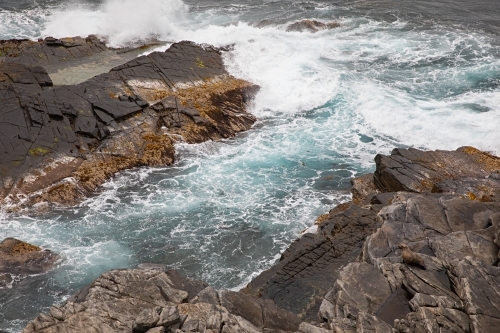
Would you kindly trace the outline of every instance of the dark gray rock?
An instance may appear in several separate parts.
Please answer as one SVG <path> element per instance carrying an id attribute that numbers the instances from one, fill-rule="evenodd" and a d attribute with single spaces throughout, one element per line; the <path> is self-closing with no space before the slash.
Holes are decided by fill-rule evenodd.
<path id="1" fill-rule="evenodd" d="M 484 179 L 494 172 L 500 169 L 500 159 L 494 156 L 471 147 L 462 147 L 453 152 L 436 150 L 437 151 L 423 151 L 411 148 L 407 149 L 394 149 L 390 156 L 378 155 L 375 158 L 377 168 L 374 174 L 374 182 L 379 189 L 385 192 L 401 191 L 420 192 L 443 192 L 457 194 L 462 194 L 473 199 L 479 199 L 485 201 L 493 201 L 498 200 L 500 188 L 497 183 L 480 183 L 479 179 Z M 482 189 L 480 194 L 474 189 L 481 189 L 482 185 L 491 186 Z M 469 185 L 471 192 L 463 193 Z M 476 185 L 471 184 L 471 179 L 475 179 Z"/>
<path id="2" fill-rule="evenodd" d="M 109 50 L 95 37 L 84 39 L 50 39 L 37 43 L 22 42 L 8 47 L 17 48 L 16 54 L 0 64 L 0 203 L 8 210 L 30 209 L 40 202 L 63 205 L 72 205 L 77 203 L 120 170 L 138 166 L 171 165 L 174 160 L 174 138 L 182 137 L 188 144 L 230 137 L 241 131 L 250 129 L 256 118 L 246 112 L 247 101 L 254 96 L 259 87 L 230 76 L 226 71 L 219 50 L 185 41 L 174 44 L 165 52 L 157 52 L 131 60 L 105 73 L 77 85 L 54 86 L 46 71 L 36 64 L 55 63 L 67 56 L 84 58 L 90 55 Z M 33 56 L 43 51 L 43 58 Z"/>
<path id="3" fill-rule="evenodd" d="M 341 26 L 338 22 L 333 22 L 325 23 L 314 20 L 302 20 L 291 24 L 287 27 L 286 31 L 290 32 L 291 31 L 297 31 L 301 32 L 306 31 L 314 33 L 320 31 L 320 30 L 324 30 L 336 28 Z"/>

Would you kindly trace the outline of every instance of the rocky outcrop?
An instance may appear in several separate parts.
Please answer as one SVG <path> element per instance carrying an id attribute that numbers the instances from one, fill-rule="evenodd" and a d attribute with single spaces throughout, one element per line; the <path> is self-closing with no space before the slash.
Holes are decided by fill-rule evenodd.
<path id="1" fill-rule="evenodd" d="M 499 195 L 500 191 L 499 182 L 500 159 L 485 152 L 480 151 L 472 147 L 463 147 L 453 151 L 422 151 L 415 149 L 395 149 L 390 156 L 378 155 L 375 158 L 377 169 L 373 177 L 376 187 L 385 192 L 403 191 L 418 192 L 449 193 L 467 197 L 473 200 L 487 201 L 500 201 Z"/>
<path id="2" fill-rule="evenodd" d="M 319 219 L 317 232 L 303 236 L 292 244 L 283 254 L 279 262 L 252 281 L 243 291 L 248 293 L 275 300 L 277 304 L 297 314 L 304 320 L 312 322 L 318 319 L 334 332 L 396 332 L 400 333 L 421 332 L 495 332 L 499 324 L 500 284 L 499 252 L 500 205 L 498 201 L 500 181 L 497 176 L 500 166 L 500 158 L 470 147 L 463 147 L 455 151 L 435 151 L 427 152 L 414 149 L 395 149 L 390 156 L 376 155 L 376 172 L 353 180 L 353 202 L 340 205 Z M 400 248 L 403 243 L 424 261 L 423 265 L 403 261 Z M 314 326 L 311 331 L 321 328 Z"/>
<path id="3" fill-rule="evenodd" d="M 13 282 L 13 276 L 32 274 L 38 274 L 46 272 L 53 268 L 60 258 L 60 256 L 49 250 L 44 250 L 39 247 L 14 238 L 5 238 L 0 244 L 0 288 Z"/>
<path id="4" fill-rule="evenodd" d="M 251 127 L 256 119 L 246 111 L 246 104 L 259 88 L 248 82 L 231 77 L 224 68 L 220 51 L 212 47 L 186 42 L 175 43 L 165 52 L 156 52 L 135 59 L 80 84 L 69 86 L 53 86 L 51 79 L 41 65 L 68 57 L 84 57 L 88 53 L 105 52 L 105 45 L 91 37 L 84 40 L 76 38 L 35 42 L 23 41 L 13 46 L 0 66 L 0 205 L 10 211 L 31 208 L 41 209 L 54 205 L 72 205 L 79 202 L 118 171 L 139 166 L 164 166 L 174 163 L 174 143 L 180 141 L 193 143 L 230 137 Z M 52 55 L 37 59 L 38 50 Z"/>
<path id="5" fill-rule="evenodd" d="M 297 331 L 301 323 L 298 317 L 293 314 L 278 308 L 270 301 L 231 291 L 217 291 L 200 281 L 192 280 L 179 275 L 176 271 L 166 271 L 163 266 L 146 266 L 137 269 L 115 270 L 104 273 L 89 286 L 70 298 L 65 304 L 52 306 L 47 314 L 41 314 L 27 325 L 22 333 L 35 332 L 102 332 L 197 332 L 261 332 L 266 330 L 271 332 Z"/>
<path id="6" fill-rule="evenodd" d="M 307 31 L 313 33 L 317 32 L 321 30 L 328 30 L 336 28 L 342 26 L 337 22 L 332 22 L 324 23 L 319 21 L 313 20 L 303 20 L 290 24 L 286 29 L 287 32 L 295 31 L 302 32 Z"/>
<path id="7" fill-rule="evenodd" d="M 0 62 L 18 63 L 26 65 L 31 67 L 42 66 L 49 64 L 56 64 L 62 61 L 69 61 L 84 58 L 99 53 L 104 52 L 109 50 L 105 43 L 95 36 L 91 35 L 86 38 L 77 37 L 57 39 L 50 37 L 44 39 L 37 42 L 29 40 L 4 40 L 0 41 Z"/>

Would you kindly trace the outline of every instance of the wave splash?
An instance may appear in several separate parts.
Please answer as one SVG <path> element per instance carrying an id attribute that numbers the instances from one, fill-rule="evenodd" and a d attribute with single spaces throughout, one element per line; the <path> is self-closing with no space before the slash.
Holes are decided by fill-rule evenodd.
<path id="1" fill-rule="evenodd" d="M 41 33 L 42 37 L 51 36 L 57 37 L 76 36 L 86 36 L 92 34 L 97 34 L 106 38 L 109 47 L 119 47 L 150 39 L 167 40 L 179 30 L 178 26 L 183 20 L 188 12 L 188 6 L 180 0 L 143 0 L 139 2 L 134 0 L 107 0 L 96 8 L 92 8 L 87 5 L 72 4 L 65 8 L 53 10 L 51 14 L 47 19 L 45 26 Z"/>

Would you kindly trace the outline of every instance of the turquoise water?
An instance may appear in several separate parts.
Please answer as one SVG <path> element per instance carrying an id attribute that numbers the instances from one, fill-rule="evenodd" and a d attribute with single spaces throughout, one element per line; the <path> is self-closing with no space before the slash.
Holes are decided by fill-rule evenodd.
<path id="1" fill-rule="evenodd" d="M 122 45 L 153 36 L 172 41 L 186 39 L 218 45 L 234 44 L 234 50 L 225 55 L 225 63 L 232 74 L 259 84 L 262 88 L 251 107 L 258 120 L 253 129 L 232 139 L 195 145 L 177 145 L 177 163 L 171 168 L 144 168 L 125 171 L 103 186 L 97 194 L 78 206 L 35 217 L 0 215 L 0 237 L 16 237 L 60 253 L 63 259 L 56 270 L 42 275 L 23 277 L 13 287 L 0 290 L 0 330 L 18 332 L 32 318 L 55 302 L 60 302 L 110 268 L 134 267 L 143 262 L 163 263 L 192 277 L 200 278 L 219 288 L 240 288 L 279 258 L 281 252 L 304 230 L 312 226 L 316 217 L 349 198 L 349 178 L 374 170 L 373 157 L 378 153 L 388 153 L 395 147 L 413 147 L 427 149 L 455 149 L 468 144 L 500 155 L 500 58 L 500 43 L 493 17 L 498 6 L 487 0 L 471 19 L 466 5 L 454 7 L 444 2 L 433 2 L 433 7 L 416 5 L 428 2 L 382 1 L 355 5 L 340 1 L 291 2 L 247 1 L 216 1 L 194 2 L 144 0 L 133 17 L 127 16 L 136 1 L 110 1 L 85 5 L 57 1 L 0 10 L 0 34 L 3 38 L 80 35 L 100 31 L 112 46 Z M 314 33 L 285 32 L 286 24 L 299 18 L 313 18 L 340 21 L 342 28 Z M 255 27 L 263 19 L 271 20 L 274 24 L 261 28 Z"/>

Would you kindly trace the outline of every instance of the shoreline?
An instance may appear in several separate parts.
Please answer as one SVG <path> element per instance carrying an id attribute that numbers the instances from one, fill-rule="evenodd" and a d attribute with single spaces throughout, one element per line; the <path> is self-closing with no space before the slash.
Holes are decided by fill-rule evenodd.
<path id="1" fill-rule="evenodd" d="M 352 179 L 353 200 L 339 205 L 317 220 L 317 232 L 304 234 L 293 242 L 273 267 L 263 272 L 240 291 L 215 290 L 203 282 L 185 278 L 161 265 L 142 264 L 136 269 L 113 270 L 103 274 L 90 285 L 62 304 L 51 308 L 48 315 L 41 315 L 31 322 L 23 332 L 72 332 L 83 327 L 112 327 L 111 323 L 98 318 L 120 316 L 121 320 L 110 332 L 204 332 L 291 332 L 312 333 L 347 332 L 361 333 L 366 331 L 407 333 L 420 331 L 429 325 L 435 329 L 454 327 L 453 332 L 489 332 L 496 327 L 495 307 L 489 308 L 482 293 L 488 290 L 488 304 L 500 304 L 497 290 L 500 280 L 498 231 L 500 227 L 500 158 L 471 147 L 463 147 L 453 151 L 422 151 L 415 149 L 395 149 L 391 155 L 376 155 L 376 172 Z M 404 243 L 420 261 L 419 266 L 405 258 L 397 247 Z M 165 310 L 173 316 L 171 321 L 162 320 Z M 162 284 L 160 290 L 148 287 L 153 280 L 156 286 Z M 109 309 L 109 301 L 113 302 L 115 308 Z M 130 303 L 143 305 L 131 308 Z M 141 294 L 133 291 L 140 286 Z"/>
<path id="2" fill-rule="evenodd" d="M 174 43 L 166 52 L 154 52 L 127 62 L 77 85 L 55 85 L 41 65 L 48 64 L 54 68 L 64 69 L 76 60 L 83 62 L 95 55 L 112 51 L 93 35 L 83 39 L 78 37 L 61 39 L 47 38 L 40 42 L 3 43 L 4 58 L 1 63 L 3 100 L 17 123 L 1 122 L 0 127 L 13 136 L 2 139 L 3 146 L 20 148 L 15 153 L 9 149 L 2 153 L 0 197 L 3 208 L 9 211 L 18 211 L 32 207 L 45 210 L 54 205 L 71 206 L 81 201 L 117 172 L 139 166 L 168 166 L 174 162 L 174 143 L 180 139 L 189 144 L 231 137 L 250 128 L 257 119 L 247 111 L 246 107 L 258 90 L 258 86 L 230 76 L 224 68 L 219 50 L 209 46 L 202 46 L 189 42 Z"/>

